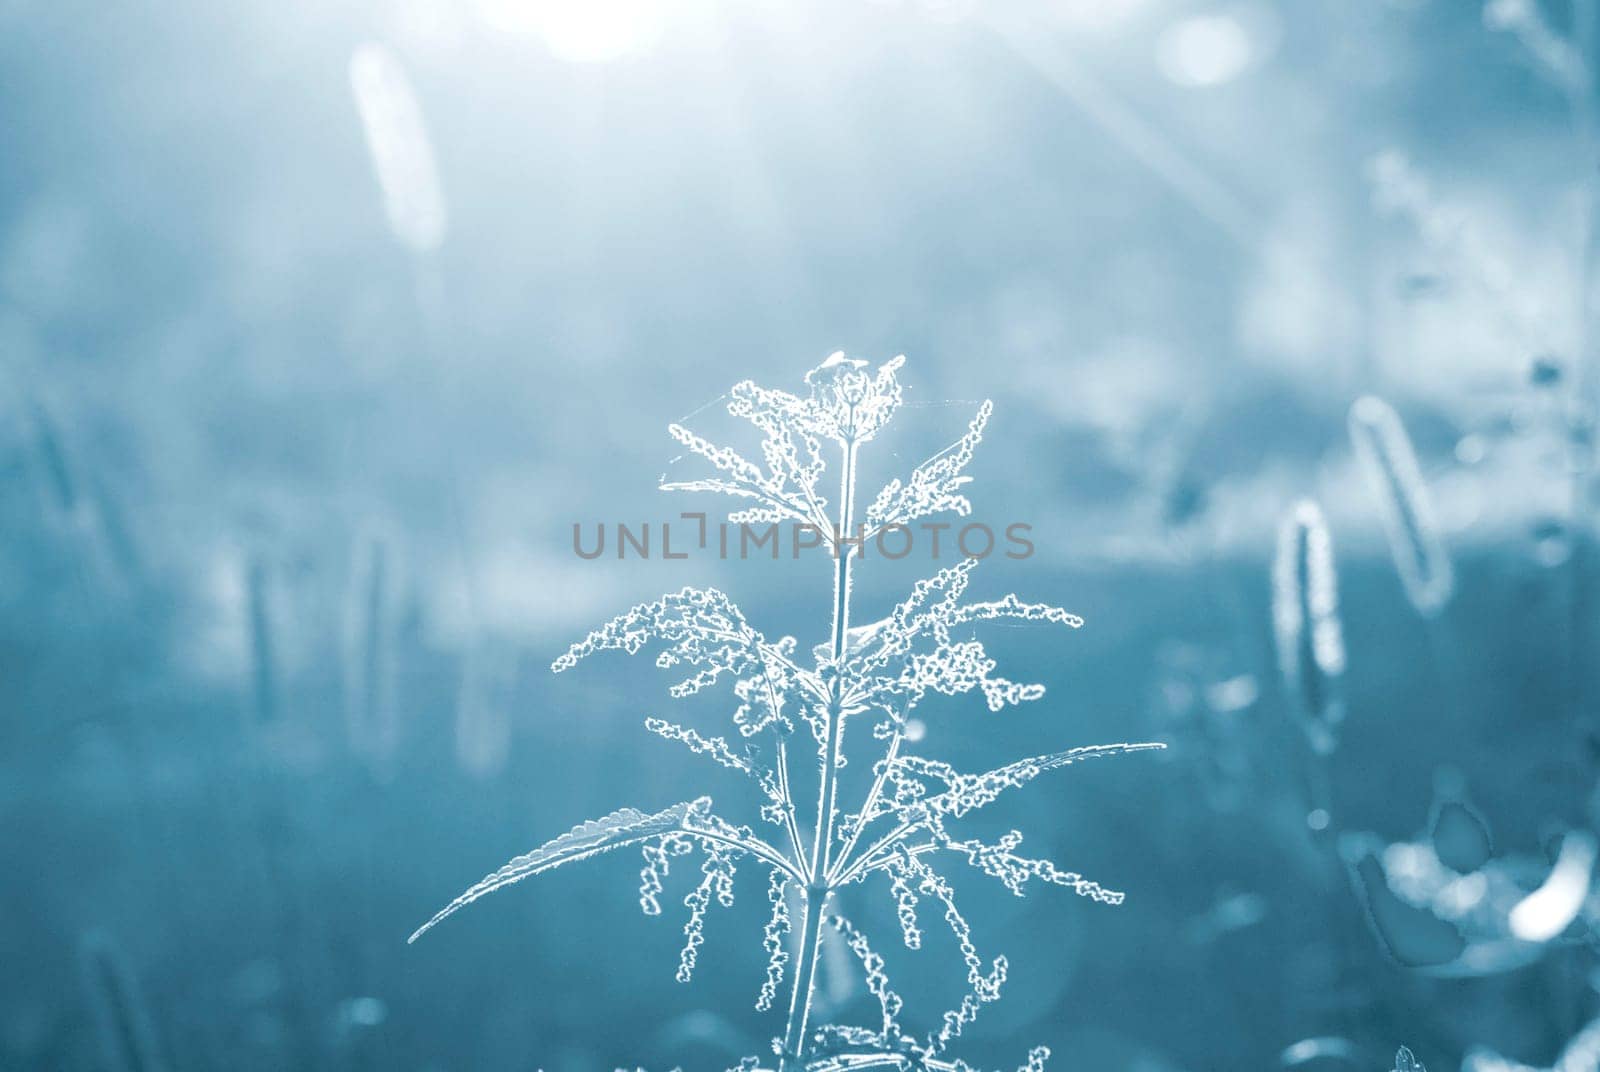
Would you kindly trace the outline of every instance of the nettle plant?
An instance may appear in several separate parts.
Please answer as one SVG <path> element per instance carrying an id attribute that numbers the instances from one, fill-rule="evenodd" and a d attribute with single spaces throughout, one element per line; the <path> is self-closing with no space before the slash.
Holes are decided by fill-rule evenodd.
<path id="1" fill-rule="evenodd" d="M 970 514 L 964 474 L 992 410 L 985 401 L 960 439 L 879 493 L 858 521 L 855 498 L 859 456 L 902 404 L 898 357 L 876 370 L 836 353 L 805 376 L 809 391 L 801 396 L 742 382 L 730 391 L 728 409 L 761 432 L 764 467 L 674 424 L 671 436 L 718 471 L 709 478 L 662 485 L 667 489 L 728 494 L 746 503 L 728 516 L 730 524 L 797 524 L 823 532 L 831 557 L 833 599 L 828 637 L 803 665 L 795 637 L 768 640 L 719 590 L 688 588 L 629 610 L 575 644 L 552 665 L 558 673 L 597 653 L 660 646 L 657 667 L 691 673 L 668 690 L 679 699 L 730 682 L 738 743 L 655 717 L 645 728 L 749 779 L 762 799 L 759 815 L 770 835 L 719 815 L 707 795 L 651 813 L 625 808 L 580 825 L 485 877 L 441 910 L 410 939 L 492 891 L 560 866 L 632 845 L 643 850 L 640 902 L 646 914 L 657 915 L 669 866 L 675 858 L 700 853 L 700 880 L 682 902 L 689 912 L 676 979 L 690 981 L 712 903 L 732 906 L 736 866 L 746 863 L 766 870 L 771 914 L 762 939 L 768 960 L 755 1008 L 770 1011 L 788 982 L 786 1028 L 772 1044 L 780 1072 L 835 1072 L 871 1068 L 970 1070 L 947 1050 L 986 1003 L 997 1000 L 1008 970 L 1005 957 L 983 960 L 937 862 L 952 858 L 996 879 L 1018 897 L 1034 882 L 1060 886 L 1109 906 L 1124 895 L 1021 851 L 1022 834 L 1012 831 L 991 844 L 959 835 L 951 826 L 1043 773 L 1088 759 L 1162 747 L 1157 743 L 1100 745 L 1042 754 L 977 774 L 907 752 L 908 719 L 927 694 L 981 694 L 991 712 L 1042 697 L 1045 688 L 1002 678 L 971 627 L 1001 618 L 1077 629 L 1082 620 L 1060 608 L 1007 596 L 995 601 L 962 602 L 977 559 L 967 558 L 918 583 L 885 618 L 852 628 L 852 571 L 862 547 L 887 530 L 939 513 Z M 842 913 L 841 889 L 881 882 L 893 898 L 904 946 L 920 949 L 924 908 L 941 917 L 961 951 L 969 992 L 924 1035 L 901 1025 L 902 1004 L 865 932 Z M 811 1022 L 824 928 L 835 929 L 858 960 L 882 1017 L 873 1027 Z M 865 723 L 874 755 L 870 788 L 852 812 L 840 809 L 840 778 L 846 763 L 846 731 Z M 822 481 L 830 459 L 839 460 L 838 500 L 830 509 Z M 792 788 L 797 768 L 810 768 L 818 788 L 798 799 Z M 1037 1046 L 1027 1056 L 1026 1072 L 1041 1070 L 1049 1050 Z M 753 1072 L 762 1062 L 749 1056 L 738 1067 Z"/>

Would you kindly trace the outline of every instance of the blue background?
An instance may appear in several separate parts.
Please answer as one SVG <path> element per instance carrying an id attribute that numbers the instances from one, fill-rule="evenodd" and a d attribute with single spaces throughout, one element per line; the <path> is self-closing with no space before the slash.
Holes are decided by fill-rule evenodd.
<path id="1" fill-rule="evenodd" d="M 1477 1044 L 1547 1066 L 1597 1004 L 1583 943 L 1558 943 L 1518 968 L 1445 979 L 1396 963 L 1368 923 L 1359 880 L 1305 830 L 1298 732 L 1273 649 L 1269 571 L 1278 521 L 1304 495 L 1323 502 L 1340 571 L 1349 721 L 1328 766 L 1338 832 L 1405 842 L 1425 833 L 1439 788 L 1464 792 L 1492 829 L 1496 853 L 1541 868 L 1563 830 L 1589 822 L 1596 620 L 1583 387 L 1587 92 L 1467 0 L 715 3 L 475 4 L 466 0 L 285 0 L 272 4 L 0 2 L 0 960 L 0 1067 L 123 1071 L 97 965 L 120 964 L 127 1021 L 163 1069 L 722 1069 L 782 1028 L 750 1008 L 762 976 L 763 877 L 744 873 L 737 907 L 712 917 L 696 981 L 673 983 L 683 875 L 661 920 L 639 916 L 631 851 L 501 892 L 410 948 L 405 934 L 476 877 L 588 816 L 711 793 L 735 812 L 746 787 L 641 729 L 650 713 L 727 733 L 715 704 L 675 704 L 648 658 L 604 657 L 552 678 L 550 659 L 612 613 L 688 583 L 722 586 L 766 634 L 825 639 L 828 563 L 578 560 L 571 524 L 656 521 L 719 504 L 653 490 L 678 450 L 664 426 L 685 417 L 716 438 L 718 396 L 743 377 L 786 389 L 835 348 L 878 361 L 905 352 L 909 405 L 868 474 L 883 479 L 959 433 L 980 398 L 997 410 L 972 471 L 977 517 L 1034 525 L 1035 556 L 980 568 L 973 593 L 1057 601 L 1088 619 L 1079 633 L 1000 631 L 1001 673 L 1049 685 L 1043 702 L 994 716 L 973 698 L 929 704 L 927 750 L 967 766 L 1107 740 L 1166 739 L 1170 751 L 1054 773 L 1028 788 L 1009 815 L 1042 854 L 1129 894 L 1115 909 L 1047 888 L 1021 900 L 981 883 L 964 896 L 981 952 L 1011 956 L 1009 991 L 970 1031 L 967 1059 L 1009 1069 L 1034 1042 L 1055 1047 L 1057 1067 L 1148 1071 L 1269 1068 L 1299 1039 L 1341 1037 L 1351 1057 L 1306 1066 L 1383 1069 L 1402 1041 L 1438 1072 Z M 1409 428 L 1457 577 L 1454 599 L 1430 621 L 1408 604 L 1345 427 L 1349 404 L 1368 392 L 1390 400 Z M 423 119 L 446 216 L 421 242 L 388 217 L 350 80 L 352 55 L 374 42 L 405 76 Z M 956 963 L 901 971 L 914 1022 L 952 1004 L 962 988 Z M 857 593 L 863 619 L 883 613 L 927 564 L 867 565 Z M 875 890 L 859 911 L 890 947 L 893 903 Z M 841 975 L 830 1000 L 857 1017 L 871 1001 Z M 1572 35 L 1569 4 L 1535 5 L 1553 35 Z M 1427 189 L 1396 205 L 1399 158 Z"/>

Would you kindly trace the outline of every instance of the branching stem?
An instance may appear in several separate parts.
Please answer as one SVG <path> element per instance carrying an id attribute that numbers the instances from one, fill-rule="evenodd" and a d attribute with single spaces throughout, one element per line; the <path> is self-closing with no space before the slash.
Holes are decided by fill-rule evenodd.
<path id="1" fill-rule="evenodd" d="M 842 700 L 845 691 L 843 673 L 849 625 L 851 567 L 856 545 L 846 542 L 852 521 L 857 445 L 851 441 L 844 446 L 838 526 L 834 542 L 836 562 L 830 650 L 835 676 L 828 686 L 829 698 L 826 710 L 827 735 L 823 751 L 815 831 L 808 869 L 811 878 L 802 888 L 806 903 L 800 938 L 801 944 L 779 1072 L 791 1072 L 802 1059 L 821 940 L 821 922 L 831 888 L 824 880 L 831 858 L 844 718 Z"/>
<path id="2" fill-rule="evenodd" d="M 753 855 L 786 873 L 797 882 L 804 883 L 805 879 L 798 869 L 781 853 L 771 845 L 758 838 L 745 838 L 689 826 L 679 831 L 683 835 L 722 844 Z"/>
<path id="3" fill-rule="evenodd" d="M 881 851 L 892 846 L 897 841 L 912 831 L 915 827 L 915 823 L 903 822 L 883 836 L 870 847 L 859 855 L 844 871 L 835 882 L 836 887 L 848 884 L 864 870 L 864 865 Z"/>
<path id="4" fill-rule="evenodd" d="M 800 879 L 802 886 L 810 882 L 810 878 L 797 821 L 795 807 L 789 781 L 787 746 L 781 735 L 777 742 L 775 761 L 778 788 L 781 799 L 780 804 L 795 862 L 801 872 Z"/>
<path id="5" fill-rule="evenodd" d="M 851 833 L 840 851 L 837 862 L 828 875 L 829 882 L 837 885 L 840 881 L 840 869 L 846 866 L 865 828 L 873 818 L 873 812 L 891 767 L 897 760 L 899 747 L 903 737 L 901 729 L 897 724 L 894 730 L 886 756 L 880 765 L 873 784 Z"/>

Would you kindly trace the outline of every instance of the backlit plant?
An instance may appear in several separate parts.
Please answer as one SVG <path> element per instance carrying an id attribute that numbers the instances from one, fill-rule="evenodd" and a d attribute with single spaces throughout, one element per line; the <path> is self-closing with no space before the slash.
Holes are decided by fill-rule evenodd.
<path id="1" fill-rule="evenodd" d="M 965 473 L 992 410 L 985 401 L 960 439 L 881 491 L 858 519 L 855 490 L 859 456 L 901 407 L 900 357 L 876 369 L 837 353 L 806 375 L 807 393 L 796 395 L 743 382 L 731 389 L 728 409 L 761 433 L 762 465 L 674 424 L 671 436 L 715 468 L 715 475 L 663 487 L 731 495 L 744 501 L 728 522 L 746 525 L 796 524 L 827 534 L 833 596 L 828 635 L 806 666 L 794 637 L 768 640 L 720 590 L 688 588 L 631 609 L 572 646 L 552 664 L 558 673 L 597 653 L 658 647 L 656 666 L 688 675 L 668 689 L 675 698 L 726 685 L 733 693 L 735 742 L 655 717 L 647 729 L 750 779 L 761 800 L 759 816 L 769 834 L 720 815 L 706 796 L 651 812 L 625 808 L 574 828 L 487 876 L 440 911 L 411 940 L 483 895 L 552 868 L 632 845 L 642 850 L 640 902 L 647 915 L 660 914 L 664 880 L 673 859 L 699 853 L 700 878 L 683 902 L 689 913 L 676 978 L 691 979 L 711 906 L 733 904 L 735 868 L 744 863 L 765 870 L 771 913 L 763 935 L 768 964 L 755 1007 L 787 1007 L 786 1025 L 773 1046 L 781 1072 L 883 1068 L 957 1070 L 970 1067 L 947 1052 L 984 1005 L 999 998 L 1008 961 L 982 959 L 938 862 L 953 859 L 992 877 L 1018 897 L 1034 882 L 1061 886 L 1109 906 L 1124 897 L 1075 872 L 1023 854 L 1018 831 L 989 844 L 954 830 L 959 821 L 1043 773 L 1091 758 L 1162 747 L 1158 744 L 1109 744 L 1052 752 L 975 774 L 908 751 L 910 715 L 930 692 L 952 696 L 979 693 L 992 713 L 1043 696 L 1044 686 L 1001 678 L 973 627 L 1001 618 L 1076 629 L 1082 620 L 1060 608 L 1007 596 L 993 601 L 962 601 L 978 558 L 966 558 L 919 582 L 886 617 L 852 628 L 852 569 L 875 536 L 941 512 L 969 515 Z M 894 901 L 904 945 L 918 950 L 927 912 L 943 920 L 959 946 L 969 991 L 930 1031 L 915 1035 L 900 1023 L 902 1004 L 865 932 L 842 913 L 838 890 L 880 882 Z M 872 1026 L 813 1023 L 813 999 L 824 928 L 835 930 L 858 960 L 882 1018 Z M 870 729 L 855 751 L 874 754 L 870 788 L 852 811 L 840 807 L 847 730 Z M 829 503 L 822 480 L 831 460 L 838 460 L 837 501 Z M 818 787 L 797 800 L 793 777 L 803 767 Z M 1041 1069 L 1049 1051 L 1036 1047 L 1024 1068 Z M 740 1067 L 754 1071 L 762 1062 L 751 1056 Z"/>

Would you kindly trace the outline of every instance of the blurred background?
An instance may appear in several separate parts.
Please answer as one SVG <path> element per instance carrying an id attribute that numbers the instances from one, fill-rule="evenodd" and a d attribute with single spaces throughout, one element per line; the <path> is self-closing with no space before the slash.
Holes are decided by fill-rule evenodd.
<path id="1" fill-rule="evenodd" d="M 652 713 L 727 733 L 723 711 L 676 711 L 649 659 L 604 658 L 552 678 L 550 660 L 612 613 L 688 583 L 723 587 L 766 634 L 825 639 L 827 563 L 580 560 L 571 551 L 572 524 L 658 521 L 719 504 L 654 490 L 675 454 L 669 421 L 717 433 L 720 397 L 740 378 L 787 388 L 835 348 L 877 361 L 905 352 L 909 405 L 875 461 L 887 478 L 961 433 L 978 399 L 997 404 L 970 491 L 980 518 L 1034 525 L 1035 556 L 984 565 L 972 592 L 1060 602 L 1088 619 L 1081 632 L 1005 631 L 991 646 L 1007 675 L 1048 684 L 1046 700 L 996 717 L 971 700 L 928 705 L 926 752 L 967 765 L 1104 741 L 1165 739 L 1169 751 L 1041 777 L 1007 817 L 1055 861 L 1129 894 L 1115 909 L 1045 888 L 1020 901 L 987 882 L 964 894 L 980 952 L 1010 954 L 1012 981 L 965 1038 L 968 1061 L 1010 1069 L 1038 1042 L 1055 1048 L 1054 1070 L 1387 1069 L 1402 1042 L 1432 1069 L 1596 1068 L 1595 841 L 1600 618 L 1592 487 L 1592 242 L 1595 183 L 1594 0 L 901 0 L 298 0 L 245 4 L 0 0 L 0 952 L 0 1068 L 72 1070 L 725 1068 L 782 1029 L 751 1007 L 764 970 L 762 876 L 743 874 L 738 905 L 711 919 L 699 979 L 673 983 L 684 875 L 658 920 L 637 913 L 637 856 L 605 857 L 499 894 L 409 948 L 404 936 L 470 881 L 586 817 L 712 792 L 731 812 L 746 787 L 641 730 Z M 960 972 L 907 967 L 898 978 L 917 1025 L 959 996 Z M 824 964 L 824 1006 L 846 1019 L 872 1010 L 853 972 Z M 862 571 L 857 606 L 881 615 L 918 572 Z M 859 910 L 893 935 L 893 901 L 874 890 Z"/>

